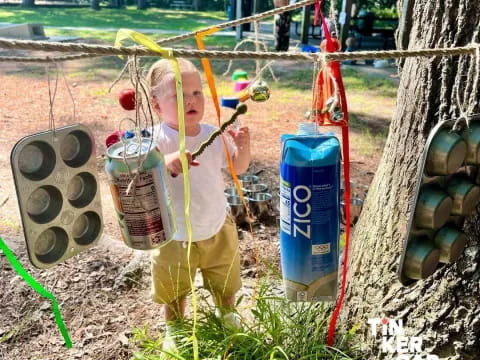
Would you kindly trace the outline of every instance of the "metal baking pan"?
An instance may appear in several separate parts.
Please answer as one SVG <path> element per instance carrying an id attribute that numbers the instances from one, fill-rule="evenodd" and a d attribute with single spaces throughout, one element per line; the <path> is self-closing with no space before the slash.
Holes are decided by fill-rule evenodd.
<path id="1" fill-rule="evenodd" d="M 87 126 L 77 124 L 26 136 L 18 141 L 11 152 L 10 159 L 29 258 L 32 264 L 38 268 L 49 268 L 95 245 L 98 241 L 103 230 L 102 210 L 98 174 L 96 166 L 95 145 L 93 136 Z"/>
<path id="2" fill-rule="evenodd" d="M 461 229 L 465 217 L 472 213 L 480 199 L 480 188 L 477 180 L 478 170 L 480 163 L 480 121 L 471 121 L 470 126 L 453 131 L 454 120 L 447 120 L 437 124 L 431 131 L 427 139 L 417 175 L 417 180 L 413 198 L 409 204 L 407 228 L 399 263 L 398 277 L 402 284 L 409 285 L 420 279 L 424 279 L 431 275 L 441 263 L 451 263 L 457 260 L 462 253 L 466 242 L 466 238 Z"/>

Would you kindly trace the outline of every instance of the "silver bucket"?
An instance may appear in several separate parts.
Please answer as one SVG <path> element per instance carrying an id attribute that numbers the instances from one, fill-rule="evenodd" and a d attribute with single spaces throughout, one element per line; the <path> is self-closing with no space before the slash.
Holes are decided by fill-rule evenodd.
<path id="1" fill-rule="evenodd" d="M 259 193 L 266 193 L 267 190 L 268 192 L 268 187 L 267 185 L 262 183 L 257 183 L 259 184 L 253 184 L 249 185 L 246 189 L 250 194 Z"/>
<path id="2" fill-rule="evenodd" d="M 240 196 L 227 196 L 227 200 L 230 210 L 230 212 L 236 223 L 239 224 L 243 223 L 246 219 L 247 213 L 244 205 L 241 200 Z M 249 200 L 247 197 L 244 197 L 246 203 L 248 204 Z"/>
<path id="3" fill-rule="evenodd" d="M 234 186 L 233 186 L 225 189 L 224 192 L 225 196 L 239 196 L 239 194 L 236 187 Z M 242 191 L 244 195 L 247 195 L 249 192 L 249 190 L 244 188 L 243 187 Z"/>
<path id="4" fill-rule="evenodd" d="M 351 198 L 350 203 L 351 225 L 355 225 L 361 213 L 363 206 L 364 202 L 365 201 L 359 198 Z M 345 202 L 342 200 L 340 203 L 341 220 L 342 224 L 346 225 L 346 217 Z"/>
<path id="5" fill-rule="evenodd" d="M 238 180 L 239 179 L 241 183 L 243 188 L 247 188 L 249 185 L 258 183 L 259 179 L 259 177 L 255 175 L 249 174 L 244 174 L 246 175 L 242 175 L 238 176 Z"/>
<path id="6" fill-rule="evenodd" d="M 253 193 L 249 198 L 249 202 L 252 213 L 258 218 L 260 218 L 268 214 L 270 208 L 270 204 L 272 199 L 272 195 L 269 193 Z"/>

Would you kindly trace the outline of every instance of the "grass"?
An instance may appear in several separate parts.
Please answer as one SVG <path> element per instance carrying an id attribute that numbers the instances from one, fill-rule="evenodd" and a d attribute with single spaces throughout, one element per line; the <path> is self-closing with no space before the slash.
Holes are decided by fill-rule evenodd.
<path id="1" fill-rule="evenodd" d="M 336 347 L 328 347 L 325 340 L 331 312 L 331 308 L 323 303 L 293 303 L 274 294 L 268 280 L 264 279 L 259 288 L 254 306 L 248 310 L 248 319 L 244 322 L 242 330 L 238 332 L 232 331 L 224 327 L 221 321 L 215 316 L 213 307 L 209 307 L 203 299 L 199 310 L 196 334 L 200 359 L 236 359 L 253 360 L 284 359 L 305 360 L 309 359 L 336 360 L 353 360 L 362 359 L 359 354 L 359 346 L 355 342 L 355 327 L 349 333 L 336 333 Z M 133 341 L 139 349 L 132 358 L 138 360 L 159 360 L 165 358 L 161 349 L 162 345 L 162 337 L 151 335 L 146 325 L 143 329 L 135 329 Z M 188 339 L 192 336 L 192 320 L 184 320 L 176 334 L 178 341 L 178 353 L 171 359 L 193 359 L 193 348 L 191 343 Z"/>
<path id="2" fill-rule="evenodd" d="M 117 31 L 93 30 L 79 30 L 59 29 L 47 28 L 45 31 L 47 37 L 69 36 L 67 37 L 79 37 L 85 39 L 93 39 L 101 43 L 108 45 L 113 45 L 116 37 Z M 234 37 L 224 36 L 218 36 L 212 35 L 205 38 L 204 41 L 207 48 L 211 47 L 215 47 L 215 49 L 232 49 L 236 43 Z M 165 45 L 165 47 L 177 47 L 181 46 L 196 47 L 196 43 L 194 37 L 171 45 L 169 44 Z M 171 33 L 159 34 L 153 34 L 146 34 L 146 35 L 156 41 L 166 38 L 175 36 L 176 34 Z"/>
<path id="3" fill-rule="evenodd" d="M 351 68 L 344 68 L 342 71 L 342 76 L 346 91 L 349 92 L 353 90 L 361 93 L 367 91 L 375 95 L 387 97 L 396 97 L 398 87 L 393 80 L 369 75 L 366 74 Z M 307 64 L 304 69 L 298 69 L 286 72 L 281 75 L 281 80 L 280 85 L 282 89 L 303 90 L 310 90 L 312 86 L 313 69 Z M 272 83 L 272 87 L 277 84 Z"/>
<path id="4" fill-rule="evenodd" d="M 50 9 L 46 8 L 24 9 L 25 8 L 0 7 L 0 22 L 19 23 L 41 23 L 45 26 L 93 27 L 100 28 L 134 28 L 193 31 L 208 26 L 212 21 L 217 23 L 226 21 L 226 14 L 222 12 L 216 12 L 182 11 L 153 8 L 145 10 L 138 10 L 134 7 L 128 7 L 122 10 L 104 8 L 100 11 L 94 11 L 89 8 L 60 8 Z"/>
<path id="5" fill-rule="evenodd" d="M 362 91 L 366 90 L 371 91 L 381 96 L 392 97 L 396 97 L 398 87 L 392 79 L 384 78 L 376 76 L 371 76 L 363 74 L 356 70 L 351 68 L 343 68 L 342 72 L 345 88 L 349 90 L 355 90 Z"/>

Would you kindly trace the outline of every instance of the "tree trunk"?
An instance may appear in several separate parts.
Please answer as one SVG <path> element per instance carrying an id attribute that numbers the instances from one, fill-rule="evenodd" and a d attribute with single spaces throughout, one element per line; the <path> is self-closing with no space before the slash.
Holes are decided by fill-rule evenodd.
<path id="1" fill-rule="evenodd" d="M 193 0 L 192 7 L 193 5 L 193 10 L 198 11 L 200 10 L 200 2 L 202 1 L 198 0 Z"/>
<path id="2" fill-rule="evenodd" d="M 441 120 L 459 116 L 455 94 L 458 87 L 464 99 L 469 99 L 470 93 L 477 94 L 479 89 L 472 89 L 475 60 L 473 56 L 409 58 L 399 62 L 401 75 L 396 108 L 382 158 L 372 184 L 352 240 L 348 273 L 349 282 L 341 318 L 343 326 L 362 325 L 358 331 L 365 343 L 371 345 L 372 354 L 368 359 L 387 359 L 387 354 L 382 354 L 379 339 L 372 336 L 367 319 L 385 317 L 402 320 L 407 336 L 419 336 L 423 338 L 423 348 L 426 353 L 436 354 L 440 359 L 467 360 L 480 359 L 480 253 L 479 248 L 480 221 L 478 214 L 468 218 L 464 229 L 469 240 L 462 256 L 455 264 L 440 267 L 433 275 L 410 286 L 402 286 L 396 276 L 406 231 L 409 201 L 413 198 L 417 170 L 429 131 Z M 414 2 L 408 45 L 409 49 L 464 46 L 473 41 L 479 44 L 480 10 L 477 0 L 453 0 L 445 1 L 409 0 Z M 477 96 L 477 105 L 474 113 L 479 113 Z"/>
<path id="3" fill-rule="evenodd" d="M 34 7 L 35 5 L 35 0 L 22 0 L 22 7 Z"/>
<path id="4" fill-rule="evenodd" d="M 116 8 L 120 9 L 124 7 L 124 0 L 110 0 L 109 3 L 109 7 Z"/>
<path id="5" fill-rule="evenodd" d="M 137 9 L 139 10 L 143 10 L 147 9 L 147 0 L 137 0 Z"/>
<path id="6" fill-rule="evenodd" d="M 290 32 L 291 16 L 291 12 L 285 12 L 281 14 L 275 15 L 274 20 L 275 28 L 274 32 L 275 42 L 275 51 L 288 51 L 289 45 Z M 275 0 L 274 4 L 276 8 L 281 7 L 288 5 L 288 0 Z"/>
<path id="7" fill-rule="evenodd" d="M 91 9 L 94 10 L 100 10 L 100 6 L 99 4 L 100 0 L 91 0 Z"/>

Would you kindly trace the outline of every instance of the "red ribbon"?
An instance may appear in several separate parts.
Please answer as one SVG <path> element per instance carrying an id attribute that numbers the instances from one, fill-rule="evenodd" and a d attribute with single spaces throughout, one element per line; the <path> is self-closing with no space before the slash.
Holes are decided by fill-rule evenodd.
<path id="1" fill-rule="evenodd" d="M 350 214 L 350 195 L 351 191 L 350 187 L 349 156 L 349 142 L 348 113 L 345 90 L 338 61 L 334 61 L 329 63 L 319 72 L 313 100 L 314 102 L 313 107 L 314 111 L 313 120 L 320 125 L 335 126 L 342 126 L 342 149 L 344 164 L 344 176 L 345 188 L 344 195 L 346 224 L 345 233 L 346 237 L 342 269 L 342 274 L 340 294 L 335 308 L 330 321 L 327 338 L 327 344 L 333 347 L 336 323 L 342 306 L 345 294 L 349 248 L 351 219 Z M 323 50 L 327 52 L 334 52 L 340 50 L 340 45 L 337 39 L 332 38 L 329 32 L 328 27 L 320 7 L 323 0 L 320 0 L 315 3 L 315 24 L 318 24 L 318 16 L 321 18 L 323 31 L 325 35 L 325 46 Z M 322 114 L 322 110 L 326 105 L 326 101 L 331 97 L 335 97 L 339 96 L 339 105 L 343 114 L 343 120 L 336 122 L 333 121 L 329 112 Z"/>

